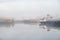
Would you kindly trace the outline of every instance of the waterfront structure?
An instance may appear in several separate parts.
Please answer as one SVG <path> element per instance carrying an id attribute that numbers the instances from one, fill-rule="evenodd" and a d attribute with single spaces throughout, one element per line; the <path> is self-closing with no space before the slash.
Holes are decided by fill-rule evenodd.
<path id="1" fill-rule="evenodd" d="M 41 25 L 43 29 L 47 29 L 48 32 L 50 29 L 56 29 L 60 30 L 60 18 L 56 18 L 54 19 L 47 20 L 45 21 L 41 21 L 40 23 L 40 27 Z"/>

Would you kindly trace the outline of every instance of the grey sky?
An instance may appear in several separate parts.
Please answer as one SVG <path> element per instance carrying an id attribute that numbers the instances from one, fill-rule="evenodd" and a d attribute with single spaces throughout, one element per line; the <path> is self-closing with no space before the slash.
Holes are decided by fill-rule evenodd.
<path id="1" fill-rule="evenodd" d="M 48 14 L 49 14 L 56 17 L 57 15 L 59 18 L 60 14 L 59 16 L 60 12 L 60 5 L 59 0 L 0 0 L 0 16 L 3 17 L 36 17 L 40 16 L 38 17 L 44 16 Z"/>

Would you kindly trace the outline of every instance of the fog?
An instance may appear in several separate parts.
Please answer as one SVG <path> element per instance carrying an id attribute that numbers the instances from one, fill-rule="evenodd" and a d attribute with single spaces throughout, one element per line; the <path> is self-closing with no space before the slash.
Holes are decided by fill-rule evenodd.
<path id="1" fill-rule="evenodd" d="M 24 17 L 32 17 L 30 18 L 35 17 L 43 17 L 47 15 L 48 14 L 49 14 L 54 17 L 60 17 L 59 15 L 60 11 L 60 1 L 58 0 L 0 0 L 0 17 L 11 17 L 15 18 Z"/>
<path id="2" fill-rule="evenodd" d="M 0 0 L 0 17 L 6 18 L 4 17 L 18 18 L 26 18 L 26 17 L 30 18 L 37 17 L 35 18 L 42 17 L 43 17 L 47 15 L 48 14 L 49 14 L 54 17 L 57 18 L 55 17 L 60 17 L 60 0 Z M 46 31 L 48 30 L 41 29 L 39 25 L 35 25 L 23 24 L 14 24 L 15 25 L 10 27 L 6 27 L 4 26 L 9 26 L 13 24 L 9 24 L 10 25 L 6 24 L 2 25 L 4 24 L 0 25 L 0 40 L 60 40 L 60 30 L 57 30 L 53 29 L 48 32 Z M 4 27 L 1 27 L 2 26 Z"/>

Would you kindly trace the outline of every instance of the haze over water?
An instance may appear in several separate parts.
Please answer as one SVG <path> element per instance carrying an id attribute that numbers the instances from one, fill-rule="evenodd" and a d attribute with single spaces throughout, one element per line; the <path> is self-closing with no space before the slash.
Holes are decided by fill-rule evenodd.
<path id="1" fill-rule="evenodd" d="M 0 25 L 0 40 L 59 40 L 60 38 L 60 30 L 51 29 L 50 31 L 45 30 L 41 28 L 40 27 L 37 23 L 37 25 L 25 24 L 19 23 L 21 24 L 15 24 L 14 26 L 10 25 L 11 26 L 6 26 L 2 24 L 2 28 Z M 6 25 L 8 25 L 7 23 Z"/>
<path id="2" fill-rule="evenodd" d="M 58 0 L 0 0 L 0 17 L 4 17 L 2 18 L 7 17 L 9 17 L 17 19 L 20 18 L 26 18 L 26 17 L 30 18 L 34 18 L 43 17 L 47 15 L 48 14 L 49 14 L 54 17 L 57 18 L 55 17 L 60 17 L 60 1 Z M 19 23 L 21 24 L 16 24 L 13 26 L 7 25 L 9 24 L 3 25 L 3 23 L 0 27 L 0 40 L 60 40 L 60 30 L 53 29 L 48 32 L 47 30 L 41 29 L 39 25 L 35 25 L 25 24 Z M 12 25 L 12 24 L 11 23 L 11 25 Z M 6 28 L 6 26 L 7 26 L 7 27 Z M 10 26 L 10 27 L 9 28 L 9 26 Z"/>

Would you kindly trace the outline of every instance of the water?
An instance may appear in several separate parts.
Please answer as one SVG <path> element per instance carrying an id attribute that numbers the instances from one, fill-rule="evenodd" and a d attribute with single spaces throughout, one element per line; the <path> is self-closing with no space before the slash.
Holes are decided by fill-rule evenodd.
<path id="1" fill-rule="evenodd" d="M 48 32 L 48 31 L 41 28 L 40 27 L 39 25 L 33 25 L 29 24 L 31 25 L 25 24 L 21 23 L 23 24 L 16 24 L 13 26 L 10 25 L 9 27 L 6 27 L 4 24 L 2 28 L 0 25 L 0 40 L 60 40 L 60 30 L 57 30 L 53 29 Z M 8 24 L 7 23 L 7 25 L 8 25 Z"/>

